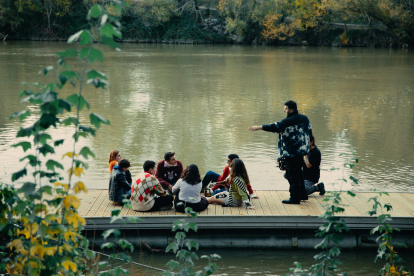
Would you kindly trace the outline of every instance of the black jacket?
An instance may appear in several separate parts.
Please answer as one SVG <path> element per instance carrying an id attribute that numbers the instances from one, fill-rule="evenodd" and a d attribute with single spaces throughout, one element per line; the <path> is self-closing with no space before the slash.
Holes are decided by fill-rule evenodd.
<path id="1" fill-rule="evenodd" d="M 123 196 L 122 198 L 123 193 L 121 193 L 121 189 L 123 188 L 124 189 L 124 193 L 130 190 L 131 188 L 132 179 L 131 174 L 128 169 L 125 173 L 117 166 L 112 170 L 109 182 L 109 200 L 117 202 L 122 202 Z"/>
<path id="2" fill-rule="evenodd" d="M 305 115 L 299 114 L 297 110 L 289 116 L 281 121 L 271 124 L 263 125 L 262 128 L 265 131 L 271 132 L 275 132 L 279 133 L 279 142 L 278 140 L 279 155 L 282 157 L 301 157 L 308 154 L 310 145 L 311 125 L 308 119 Z"/>

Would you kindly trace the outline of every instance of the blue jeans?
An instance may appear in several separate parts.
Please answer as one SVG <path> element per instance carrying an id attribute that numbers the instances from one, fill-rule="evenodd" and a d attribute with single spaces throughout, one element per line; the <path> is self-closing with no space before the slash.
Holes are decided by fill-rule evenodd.
<path id="1" fill-rule="evenodd" d="M 218 189 L 214 191 L 211 195 L 212 196 L 213 196 L 219 193 L 227 191 L 225 188 L 221 188 L 223 189 Z"/>
<path id="2" fill-rule="evenodd" d="M 131 195 L 131 190 L 130 190 L 126 192 L 124 188 L 120 188 L 118 195 L 117 202 L 118 202 L 122 203 L 123 199 L 130 199 Z"/>
<path id="3" fill-rule="evenodd" d="M 220 176 L 220 175 L 212 171 L 208 171 L 205 175 L 202 181 L 202 190 L 211 182 L 217 182 L 217 181 Z"/>

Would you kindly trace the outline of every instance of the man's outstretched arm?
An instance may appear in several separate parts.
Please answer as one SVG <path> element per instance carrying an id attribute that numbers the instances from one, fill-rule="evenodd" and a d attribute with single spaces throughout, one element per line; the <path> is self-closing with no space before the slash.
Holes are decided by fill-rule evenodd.
<path id="1" fill-rule="evenodd" d="M 247 129 L 250 131 L 252 131 L 263 130 L 262 126 L 252 126 Z"/>

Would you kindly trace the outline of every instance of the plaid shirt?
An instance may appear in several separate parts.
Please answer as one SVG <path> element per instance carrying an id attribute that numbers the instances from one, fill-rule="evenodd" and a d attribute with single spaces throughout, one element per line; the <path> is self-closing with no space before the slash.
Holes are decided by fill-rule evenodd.
<path id="1" fill-rule="evenodd" d="M 132 185 L 131 194 L 132 198 L 133 198 L 131 203 L 134 210 L 141 211 L 146 211 L 152 208 L 154 201 L 154 197 L 157 195 L 154 195 L 150 192 L 154 189 L 156 189 L 156 185 L 160 183 L 155 177 L 148 173 L 144 172 L 144 173 L 137 175 Z"/>

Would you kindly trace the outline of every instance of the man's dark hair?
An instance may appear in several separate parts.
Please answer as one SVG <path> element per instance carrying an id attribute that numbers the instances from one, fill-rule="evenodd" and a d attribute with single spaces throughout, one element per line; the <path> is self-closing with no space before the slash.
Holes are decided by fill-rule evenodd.
<path id="1" fill-rule="evenodd" d="M 293 109 L 293 111 L 296 111 L 297 110 L 297 106 L 296 102 L 295 102 L 291 100 L 288 101 L 283 104 L 289 108 L 290 109 L 288 110 Z"/>
<path id="2" fill-rule="evenodd" d="M 145 172 L 148 172 L 149 170 L 154 168 L 156 164 L 155 162 L 150 160 L 146 160 L 143 165 L 143 168 Z"/>
<path id="3" fill-rule="evenodd" d="M 169 161 L 171 157 L 175 155 L 175 152 L 167 152 L 166 154 L 165 152 L 164 159 L 164 160 L 168 162 Z"/>
<path id="4" fill-rule="evenodd" d="M 231 161 L 236 158 L 238 158 L 240 157 L 236 154 L 229 154 L 228 157 Z"/>
<path id="5" fill-rule="evenodd" d="M 128 168 L 130 167 L 130 163 L 127 159 L 123 159 L 121 160 L 120 160 L 118 165 L 119 165 L 120 168 Z"/>
<path id="6" fill-rule="evenodd" d="M 313 141 L 314 143 L 315 139 L 313 135 L 310 135 L 310 141 L 311 143 Z"/>

